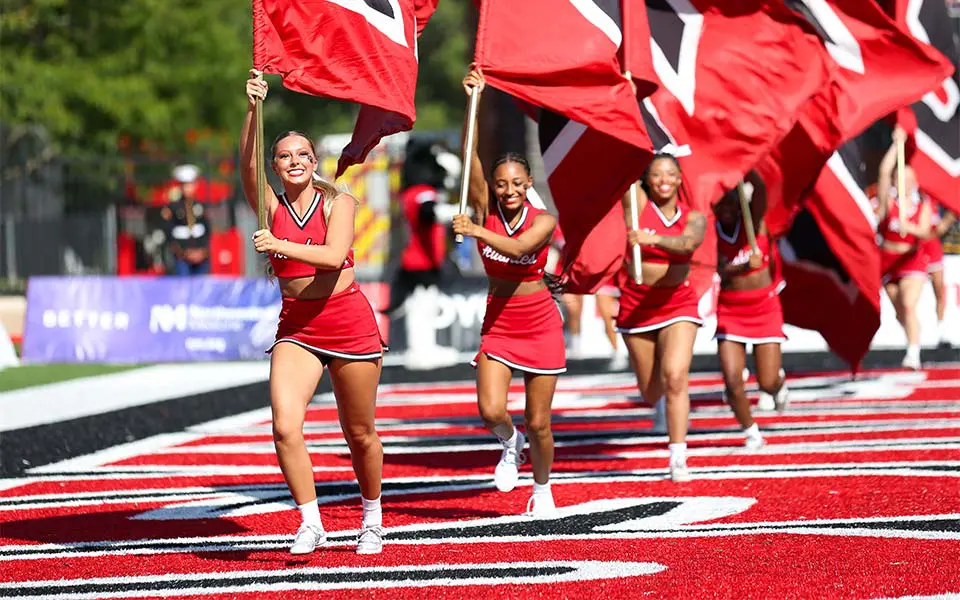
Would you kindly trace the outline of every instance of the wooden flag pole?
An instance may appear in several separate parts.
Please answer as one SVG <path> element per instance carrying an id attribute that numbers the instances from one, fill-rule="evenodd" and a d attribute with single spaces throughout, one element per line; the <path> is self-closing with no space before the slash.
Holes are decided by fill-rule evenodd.
<path id="1" fill-rule="evenodd" d="M 901 222 L 905 222 L 908 217 L 908 205 L 906 201 L 905 164 L 905 143 L 902 138 L 898 138 L 897 143 L 897 192 L 899 217 Z"/>
<path id="2" fill-rule="evenodd" d="M 476 120 L 481 92 L 476 88 L 472 88 L 470 94 L 468 109 L 468 121 L 465 141 L 462 153 L 463 154 L 462 161 L 463 166 L 460 190 L 459 209 L 460 214 L 466 213 L 467 209 L 472 162 L 474 148 L 476 131 Z M 456 234 L 455 241 L 459 244 L 463 242 L 464 238 L 462 234 Z"/>
<path id="3" fill-rule="evenodd" d="M 743 181 L 742 180 L 737 183 L 737 191 L 739 198 L 743 221 L 747 239 L 754 253 L 759 254 L 760 251 L 757 243 L 750 205 L 745 192 Z"/>
<path id="4" fill-rule="evenodd" d="M 630 69 L 630 57 L 628 43 L 630 38 L 631 24 L 630 16 L 631 10 L 631 0 L 621 0 L 620 4 L 622 27 L 622 42 L 621 47 L 624 76 L 632 86 L 632 75 Z M 639 230 L 639 217 L 640 209 L 639 205 L 638 182 L 633 182 L 629 188 L 627 210 L 629 214 L 631 230 Z M 632 245 L 631 252 L 630 275 L 637 285 L 642 285 L 642 272 L 641 263 L 642 257 L 640 245 Z"/>
<path id="5" fill-rule="evenodd" d="M 254 155 L 256 163 L 257 207 L 258 229 L 266 229 L 268 225 L 267 221 L 265 195 L 266 181 L 264 146 L 263 104 L 262 99 L 257 98 L 255 104 L 256 127 L 254 134 Z M 257 79 L 262 78 L 262 72 L 257 72 Z"/>

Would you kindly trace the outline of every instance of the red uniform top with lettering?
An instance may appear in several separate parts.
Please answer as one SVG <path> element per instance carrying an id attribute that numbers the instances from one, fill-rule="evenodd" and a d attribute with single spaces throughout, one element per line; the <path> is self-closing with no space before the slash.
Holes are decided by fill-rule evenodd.
<path id="1" fill-rule="evenodd" d="M 549 243 L 545 243 L 541 247 L 519 257 L 513 258 L 507 257 L 491 247 L 478 240 L 478 249 L 481 256 L 484 268 L 488 276 L 511 281 L 533 281 L 543 278 L 549 250 Z M 497 234 L 510 237 L 516 237 L 530 228 L 535 217 L 545 211 L 535 208 L 528 201 L 523 207 L 518 221 L 514 227 L 509 226 L 498 205 L 489 214 L 484 224 L 485 228 Z"/>
<path id="2" fill-rule="evenodd" d="M 881 235 L 885 241 L 915 244 L 918 240 L 914 235 L 903 235 L 902 230 L 902 222 L 905 220 L 915 225 L 919 223 L 921 211 L 926 198 L 915 192 L 909 196 L 909 200 L 906 204 L 908 213 L 905 219 L 900 213 L 900 203 L 897 199 L 896 192 L 891 190 L 886 218 L 880 224 Z"/>
<path id="3" fill-rule="evenodd" d="M 653 201 L 648 201 L 639 216 L 639 230 L 663 236 L 678 236 L 682 235 L 688 220 L 690 209 L 686 204 L 678 202 L 676 206 L 676 212 L 669 220 Z M 642 251 L 642 260 L 647 262 L 654 263 L 684 264 L 690 262 L 692 254 L 682 254 L 674 253 L 652 246 L 643 246 Z"/>
<path id="4" fill-rule="evenodd" d="M 438 197 L 436 190 L 432 186 L 422 184 L 409 187 L 401 195 L 401 202 L 406 220 L 410 229 L 410 238 L 401 255 L 401 267 L 408 271 L 423 271 L 439 269 L 443 263 L 446 252 L 446 232 L 444 226 L 436 221 L 424 222 L 421 218 L 421 210 L 424 204 L 436 202 Z"/>
<path id="5" fill-rule="evenodd" d="M 748 263 L 752 254 L 752 248 L 747 239 L 745 228 L 742 225 L 742 221 L 738 220 L 735 228 L 732 234 L 728 235 L 722 228 L 718 220 L 716 224 L 718 239 L 718 256 L 727 264 L 737 266 Z M 770 245 L 768 236 L 764 234 L 756 234 L 757 245 L 763 258 L 763 264 L 759 267 L 745 271 L 744 275 L 764 270 L 769 268 L 770 254 Z"/>
<path id="6" fill-rule="evenodd" d="M 760 288 L 741 290 L 721 289 L 718 297 L 716 339 L 756 344 L 779 343 L 787 341 L 783 329 L 783 319 L 782 308 L 778 295 L 782 288 L 782 282 L 774 280 L 771 284 Z M 740 265 L 748 263 L 752 253 L 742 221 L 738 220 L 733 233 L 729 236 L 717 221 L 718 247 L 718 257 L 727 264 Z M 747 270 L 744 275 L 770 268 L 770 243 L 767 235 L 756 235 L 756 243 L 763 257 L 763 263 L 759 268 Z"/>
<path id="7" fill-rule="evenodd" d="M 303 216 L 299 216 L 284 194 L 278 195 L 279 204 L 274 214 L 270 229 L 275 238 L 299 244 L 314 245 L 324 245 L 327 231 L 323 210 L 325 201 L 323 193 L 316 191 L 313 202 Z M 354 250 L 350 249 L 344 262 L 340 269 L 321 269 L 277 253 L 271 254 L 269 258 L 275 274 L 278 278 L 291 278 L 311 276 L 318 271 L 334 271 L 344 268 L 351 268 L 354 264 Z"/>

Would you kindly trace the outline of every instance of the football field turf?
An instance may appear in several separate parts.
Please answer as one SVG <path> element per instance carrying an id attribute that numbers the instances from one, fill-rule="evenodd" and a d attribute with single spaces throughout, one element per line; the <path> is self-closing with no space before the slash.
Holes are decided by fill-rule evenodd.
<path id="1" fill-rule="evenodd" d="M 386 536 L 382 555 L 358 557 L 354 552 L 361 503 L 331 396 L 318 396 L 308 409 L 306 431 L 328 543 L 311 555 L 293 558 L 286 551 L 300 521 L 275 460 L 268 407 L 27 471 L 23 476 L 0 481 L 0 598 L 386 598 L 408 600 L 423 598 L 859 598 L 944 597 L 960 593 L 960 367 L 951 365 L 915 372 L 873 369 L 852 382 L 847 374 L 823 373 L 791 376 L 792 403 L 784 414 L 755 412 L 769 445 L 748 452 L 714 375 L 693 375 L 689 464 L 694 480 L 680 485 L 667 480 L 666 437 L 649 432 L 652 410 L 636 400 L 634 381 L 626 374 L 561 377 L 553 411 L 557 451 L 552 482 L 559 515 L 546 521 L 523 517 L 532 483 L 528 464 L 521 468 L 521 484 L 511 493 L 498 493 L 491 482 L 500 447 L 479 422 L 473 382 L 383 385 L 376 415 L 385 450 L 383 507 Z M 510 393 L 510 412 L 522 420 L 523 390 L 516 381 Z"/>

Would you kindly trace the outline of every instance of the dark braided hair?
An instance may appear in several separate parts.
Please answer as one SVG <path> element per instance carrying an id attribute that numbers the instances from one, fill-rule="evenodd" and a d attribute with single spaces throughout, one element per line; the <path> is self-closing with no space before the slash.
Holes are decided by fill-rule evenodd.
<path id="1" fill-rule="evenodd" d="M 651 194 L 647 181 L 652 166 L 657 160 L 664 159 L 668 159 L 672 161 L 676 167 L 678 171 L 682 171 L 680 164 L 677 158 L 672 154 L 664 152 L 657 152 L 652 158 L 645 168 L 640 180 L 640 185 L 643 190 L 649 197 Z"/>
<path id="2" fill-rule="evenodd" d="M 502 165 L 508 163 L 516 163 L 522 166 L 528 176 L 531 176 L 531 168 L 526 158 L 521 154 L 513 152 L 507 152 L 499 157 L 493 164 L 490 173 L 492 177 L 497 168 Z"/>

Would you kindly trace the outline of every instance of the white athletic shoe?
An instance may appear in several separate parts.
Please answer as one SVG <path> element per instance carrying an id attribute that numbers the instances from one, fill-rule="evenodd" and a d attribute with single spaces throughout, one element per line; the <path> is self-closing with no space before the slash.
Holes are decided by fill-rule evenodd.
<path id="1" fill-rule="evenodd" d="M 906 354 L 902 362 L 902 367 L 916 371 L 921 368 L 921 362 L 919 356 L 911 356 L 910 354 Z"/>
<path id="2" fill-rule="evenodd" d="M 326 533 L 323 528 L 315 525 L 303 523 L 298 530 L 295 537 L 294 542 L 290 548 L 290 554 L 295 555 L 299 555 L 308 554 L 314 551 L 317 546 L 323 545 L 326 541 Z"/>
<path id="3" fill-rule="evenodd" d="M 746 436 L 744 444 L 744 448 L 748 450 L 756 450 L 761 448 L 767 444 L 764 438 L 760 436 Z"/>
<path id="4" fill-rule="evenodd" d="M 651 429 L 652 433 L 662 434 L 666 434 L 668 431 L 666 411 L 666 399 L 661 397 L 655 404 L 654 407 L 653 423 Z"/>
<path id="5" fill-rule="evenodd" d="M 496 467 L 494 477 L 495 485 L 498 490 L 502 492 L 508 492 L 513 490 L 516 486 L 519 477 L 518 470 L 519 466 L 525 462 L 526 458 L 522 451 L 527 440 L 522 432 L 517 431 L 517 436 L 516 443 L 512 445 L 502 441 L 503 449 L 500 460 Z"/>
<path id="6" fill-rule="evenodd" d="M 786 383 L 784 383 L 774 398 L 775 410 L 782 413 L 789 405 L 789 391 Z"/>
<path id="7" fill-rule="evenodd" d="M 771 411 L 775 410 L 776 406 L 776 402 L 773 396 L 770 394 L 761 390 L 759 393 L 759 398 L 756 406 L 758 410 L 767 411 Z"/>
<path id="8" fill-rule="evenodd" d="M 553 499 L 552 494 L 533 494 L 528 501 L 525 516 L 537 519 L 543 519 L 554 518 L 557 514 L 557 510 Z"/>
<path id="9" fill-rule="evenodd" d="M 670 479 L 675 482 L 686 482 L 691 480 L 691 476 L 685 458 L 678 460 L 672 460 L 669 467 L 670 473 Z"/>
<path id="10" fill-rule="evenodd" d="M 358 536 L 358 541 L 356 551 L 357 554 L 378 554 L 382 551 L 384 532 L 382 526 L 363 526 Z"/>
<path id="11" fill-rule="evenodd" d="M 629 354 L 617 352 L 611 359 L 609 365 L 609 370 L 614 371 L 624 371 L 629 369 Z"/>

